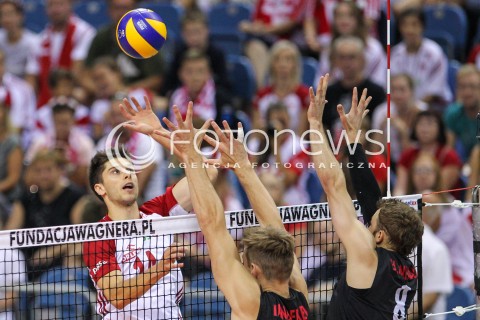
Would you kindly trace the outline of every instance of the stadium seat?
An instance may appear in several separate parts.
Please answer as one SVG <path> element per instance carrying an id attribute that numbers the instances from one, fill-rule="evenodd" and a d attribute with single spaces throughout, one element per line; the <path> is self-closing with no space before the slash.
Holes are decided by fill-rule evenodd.
<path id="1" fill-rule="evenodd" d="M 316 85 L 314 84 L 316 72 L 317 71 L 318 63 L 316 59 L 309 57 L 303 57 L 302 62 L 302 83 L 307 86 L 312 86 L 316 87 Z"/>
<path id="2" fill-rule="evenodd" d="M 454 308 L 458 306 L 466 307 L 472 305 L 476 303 L 475 295 L 470 289 L 461 287 L 455 286 L 453 291 L 447 298 L 447 311 L 451 311 Z M 461 318 L 463 320 L 476 320 L 475 312 L 469 312 L 464 314 Z M 460 318 L 454 314 L 447 314 L 446 320 L 457 320 Z"/>
<path id="3" fill-rule="evenodd" d="M 306 184 L 306 188 L 308 192 L 310 200 L 310 203 L 319 203 L 322 195 L 323 195 L 323 189 L 320 181 L 317 174 L 316 174 L 315 170 L 311 169 L 308 169 L 308 178 Z"/>
<path id="4" fill-rule="evenodd" d="M 251 101 L 255 93 L 256 87 L 253 68 L 250 62 L 246 57 L 242 56 L 232 55 L 227 55 L 227 69 L 229 80 L 232 86 L 232 90 L 234 94 L 246 101 Z"/>
<path id="5" fill-rule="evenodd" d="M 89 0 L 87 1 L 77 1 L 74 6 L 74 11 L 77 16 L 86 21 L 90 24 L 97 29 L 109 23 L 110 19 L 107 10 L 107 5 L 105 0 Z"/>
<path id="6" fill-rule="evenodd" d="M 448 33 L 453 37 L 455 45 L 455 57 L 461 60 L 464 58 L 468 31 L 466 14 L 461 7 L 452 5 L 433 5 L 427 6 L 424 9 L 426 21 L 425 32 L 438 31 L 444 31 Z"/>
<path id="7" fill-rule="evenodd" d="M 455 41 L 451 34 L 445 31 L 430 30 L 424 33 L 425 37 L 430 39 L 434 41 L 440 46 L 447 57 L 449 59 L 454 59 L 455 55 Z"/>
<path id="8" fill-rule="evenodd" d="M 447 77 L 449 87 L 455 98 L 456 94 L 456 79 L 457 73 L 461 66 L 461 65 L 458 61 L 454 60 L 449 60 L 448 64 L 448 68 Z"/>
<path id="9" fill-rule="evenodd" d="M 237 3 L 219 3 L 211 8 L 208 14 L 209 27 L 211 32 L 216 33 L 236 34 L 243 35 L 239 32 L 238 27 L 239 23 L 243 20 L 251 20 L 252 11 L 251 7 L 243 4 Z"/>
<path id="10" fill-rule="evenodd" d="M 48 22 L 48 19 L 46 14 L 44 1 L 32 0 L 25 0 L 23 1 L 25 17 L 24 19 L 26 28 L 36 33 L 41 32 L 45 27 Z"/>
<path id="11" fill-rule="evenodd" d="M 241 37 L 238 33 L 234 34 L 224 33 L 216 33 L 210 32 L 210 40 L 227 55 L 241 55 L 243 50 L 242 45 L 242 41 Z"/>
<path id="12" fill-rule="evenodd" d="M 179 5 L 162 2 L 144 1 L 139 4 L 139 8 L 145 8 L 154 11 L 161 16 L 167 27 L 167 41 L 169 38 L 175 41 L 180 39 L 181 29 L 181 18 L 183 14 L 183 10 Z"/>

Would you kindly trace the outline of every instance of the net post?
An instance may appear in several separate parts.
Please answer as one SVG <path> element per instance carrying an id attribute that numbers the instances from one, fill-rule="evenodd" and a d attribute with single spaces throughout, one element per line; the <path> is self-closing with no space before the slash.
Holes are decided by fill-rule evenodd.
<path id="1" fill-rule="evenodd" d="M 418 277 L 418 281 L 417 300 L 418 309 L 417 316 L 418 314 L 418 319 L 423 319 L 424 315 L 423 304 L 423 272 L 422 259 L 423 239 L 418 246 L 417 249 L 417 255 L 416 260 Z M 422 217 L 423 211 L 423 197 L 421 197 L 418 202 L 418 209 L 421 219 Z"/>
<path id="2" fill-rule="evenodd" d="M 473 234 L 473 243 L 474 265 L 474 281 L 477 300 L 480 295 L 480 205 L 472 205 Z M 480 193 L 480 185 L 476 185 L 472 192 L 472 203 L 479 203 L 480 197 L 479 199 Z"/>

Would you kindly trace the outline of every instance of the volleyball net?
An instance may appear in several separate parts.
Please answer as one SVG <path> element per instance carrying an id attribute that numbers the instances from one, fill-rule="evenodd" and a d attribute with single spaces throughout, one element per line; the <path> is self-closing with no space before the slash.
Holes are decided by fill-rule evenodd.
<path id="1" fill-rule="evenodd" d="M 180 301 L 181 313 L 185 319 L 230 319 L 230 308 L 223 295 L 216 285 L 210 267 L 210 261 L 204 239 L 194 215 L 152 220 L 114 221 L 43 228 L 0 231 L 0 282 L 0 318 L 13 319 L 99 319 L 108 307 L 104 297 L 97 298 L 97 292 L 91 277 L 98 279 L 109 261 L 100 259 L 89 271 L 85 265 L 82 249 L 88 247 L 89 254 L 97 255 L 96 250 L 107 250 L 110 242 L 116 247 L 116 260 L 123 274 L 143 272 L 155 264 L 166 245 L 174 241 L 187 248 L 181 272 L 172 272 L 176 280 L 183 278 L 183 290 L 180 283 L 176 297 Z M 327 202 L 295 206 L 280 207 L 279 211 L 287 230 L 294 235 L 298 259 L 309 288 L 309 300 L 312 313 L 310 319 L 325 319 L 335 280 L 345 269 L 345 253 L 333 228 Z M 156 290 L 152 289 L 143 295 L 152 297 L 134 301 L 123 307 L 116 305 L 121 310 L 111 319 L 130 319 L 161 318 L 151 309 L 158 309 L 158 305 L 172 305 L 171 296 L 165 293 L 173 288 L 165 277 L 158 281 Z M 252 210 L 225 212 L 227 227 L 233 238 L 239 243 L 244 230 L 259 225 Z M 419 211 L 421 204 L 421 195 L 397 197 Z M 147 256 L 146 264 L 135 257 L 147 240 L 152 250 L 141 252 Z M 421 279 L 421 249 L 415 251 L 411 258 L 415 263 Z M 423 313 L 416 305 L 408 311 L 410 320 Z M 354 201 L 357 216 L 361 220 L 361 207 Z M 133 283 L 131 287 L 137 290 L 139 286 Z M 417 296 L 421 298 L 421 285 Z"/>

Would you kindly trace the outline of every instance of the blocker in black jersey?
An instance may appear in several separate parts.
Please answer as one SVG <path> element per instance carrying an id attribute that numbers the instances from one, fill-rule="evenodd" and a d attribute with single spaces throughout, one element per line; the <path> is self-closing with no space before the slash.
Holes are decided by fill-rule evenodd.
<path id="1" fill-rule="evenodd" d="M 378 266 L 372 286 L 368 289 L 356 289 L 348 286 L 346 279 L 346 272 L 341 275 L 334 291 L 329 307 L 327 320 L 358 320 L 362 319 L 375 320 L 385 319 L 392 320 L 392 313 L 394 320 L 406 319 L 406 306 L 409 306 L 413 299 L 417 288 L 417 274 L 414 266 L 409 259 L 400 255 L 396 252 L 377 247 L 376 250 L 378 257 Z"/>
<path id="2" fill-rule="evenodd" d="M 285 320 L 290 319 L 307 320 L 309 315 L 309 307 L 305 297 L 302 293 L 291 288 L 289 290 L 290 296 L 289 298 L 285 298 L 273 292 L 267 291 L 262 291 L 261 295 L 260 308 L 257 320 Z"/>

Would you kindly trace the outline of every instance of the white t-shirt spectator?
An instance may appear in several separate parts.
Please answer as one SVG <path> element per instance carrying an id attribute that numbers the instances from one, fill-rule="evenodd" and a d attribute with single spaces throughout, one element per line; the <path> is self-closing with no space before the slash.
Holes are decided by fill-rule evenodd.
<path id="1" fill-rule="evenodd" d="M 30 57 L 39 46 L 39 36 L 31 31 L 24 29 L 21 37 L 16 43 L 10 43 L 8 40 L 6 31 L 0 28 L 0 50 L 4 52 L 5 56 L 5 67 L 6 71 L 22 78 L 25 76 L 27 63 Z"/>
<path id="2" fill-rule="evenodd" d="M 430 39 L 424 38 L 420 47 L 416 53 L 408 53 L 405 43 L 402 42 L 392 48 L 391 55 L 391 74 L 393 75 L 401 73 L 405 73 L 411 76 L 415 83 L 415 95 L 417 99 L 423 99 L 428 96 L 436 96 L 440 97 L 446 102 L 451 102 L 452 98 L 452 93 L 449 88 L 447 79 L 448 65 L 447 58 L 439 45 Z"/>

